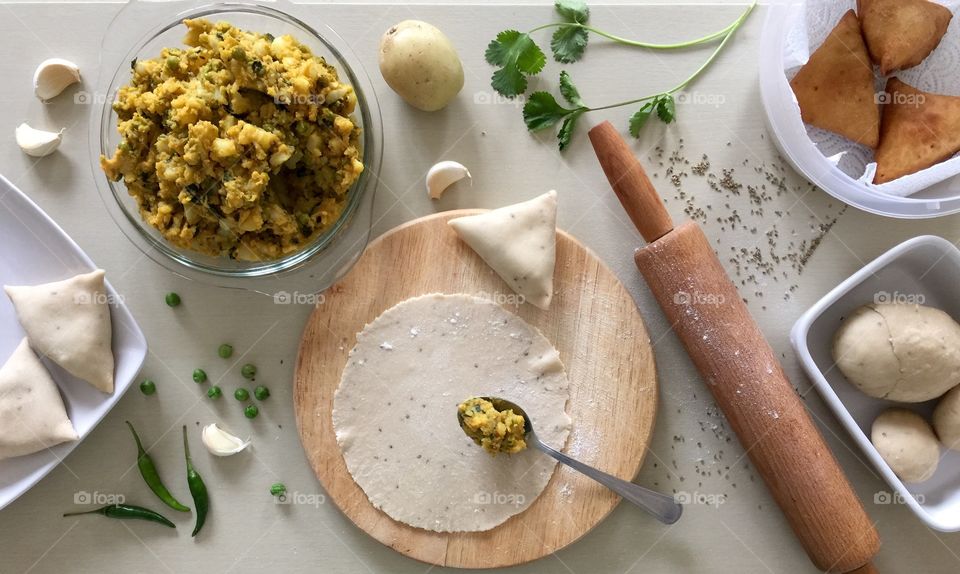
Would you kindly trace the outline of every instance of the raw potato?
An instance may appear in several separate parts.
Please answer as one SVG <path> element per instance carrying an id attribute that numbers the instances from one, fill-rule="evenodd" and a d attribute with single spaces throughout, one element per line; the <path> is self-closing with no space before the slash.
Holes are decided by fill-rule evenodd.
<path id="1" fill-rule="evenodd" d="M 960 382 L 960 325 L 949 315 L 941 310 L 920 305 L 892 304 L 871 304 L 859 308 L 844 321 L 834 338 L 833 356 L 838 367 L 848 380 L 866 394 L 878 398 L 911 403 L 927 401 L 941 396 Z"/>
<path id="2" fill-rule="evenodd" d="M 909 410 L 898 408 L 891 408 L 881 414 L 872 424 L 871 440 L 884 460 L 899 478 L 905 482 L 922 482 L 928 480 L 937 469 L 940 454 L 938 441 L 930 425 L 919 415 Z"/>
<path id="3" fill-rule="evenodd" d="M 937 435 L 945 447 L 954 450 L 960 450 L 960 387 L 955 387 L 941 398 L 936 407 L 933 414 L 933 425 Z"/>
<path id="4" fill-rule="evenodd" d="M 424 111 L 434 111 L 444 108 L 462 89 L 464 82 L 463 68 L 457 52 L 448 38 L 437 28 L 425 22 L 414 20 L 405 20 L 390 28 L 381 38 L 379 64 L 381 74 L 388 85 L 410 105 Z"/>

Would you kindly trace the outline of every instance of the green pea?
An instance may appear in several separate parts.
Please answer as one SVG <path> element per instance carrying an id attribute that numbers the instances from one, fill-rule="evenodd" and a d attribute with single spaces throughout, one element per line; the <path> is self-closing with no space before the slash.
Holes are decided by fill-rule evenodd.
<path id="1" fill-rule="evenodd" d="M 216 386 L 211 386 L 207 392 L 207 396 L 212 399 L 217 399 L 222 395 L 222 391 L 220 387 Z"/>
<path id="2" fill-rule="evenodd" d="M 257 417 L 259 413 L 259 408 L 255 405 L 252 404 L 245 407 L 244 412 L 245 416 L 251 419 Z"/>
<path id="3" fill-rule="evenodd" d="M 234 392 L 234 397 L 239 401 L 245 401 L 249 399 L 249 392 L 244 388 L 239 388 Z"/>
<path id="4" fill-rule="evenodd" d="M 218 355 L 222 358 L 227 358 L 231 357 L 233 353 L 233 349 L 232 345 L 228 344 L 221 344 L 218 349 Z"/>
<path id="5" fill-rule="evenodd" d="M 260 385 L 254 389 L 254 397 L 258 400 L 262 401 L 266 399 L 270 396 L 270 391 L 266 386 Z"/>
<path id="6" fill-rule="evenodd" d="M 175 71 L 179 69 L 180 61 L 179 57 L 175 56 L 169 56 L 166 60 L 166 65 L 169 70 Z"/>
<path id="7" fill-rule="evenodd" d="M 256 366 L 248 363 L 243 365 L 241 369 L 241 375 L 246 379 L 252 379 L 255 377 L 257 370 Z"/>
<path id="8" fill-rule="evenodd" d="M 171 292 L 165 295 L 165 300 L 166 304 L 171 307 L 178 307 L 181 303 L 181 299 L 179 295 L 175 292 Z"/>
<path id="9" fill-rule="evenodd" d="M 285 494 L 287 490 L 285 484 L 278 482 L 271 485 L 270 490 L 271 495 L 276 496 L 281 496 Z"/>
<path id="10" fill-rule="evenodd" d="M 192 377 L 195 382 L 199 384 L 205 382 L 208 378 L 206 372 L 203 370 L 198 368 L 193 371 Z"/>
<path id="11" fill-rule="evenodd" d="M 156 390 L 156 384 L 151 379 L 146 379 L 140 383 L 139 387 L 141 391 L 144 395 L 151 395 L 155 394 Z"/>

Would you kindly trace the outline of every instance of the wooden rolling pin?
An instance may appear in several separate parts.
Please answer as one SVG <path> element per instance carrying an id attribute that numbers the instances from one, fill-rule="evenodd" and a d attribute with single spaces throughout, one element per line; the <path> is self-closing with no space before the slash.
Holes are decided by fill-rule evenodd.
<path id="1" fill-rule="evenodd" d="M 874 572 L 870 559 L 880 550 L 878 534 L 761 332 L 720 263 L 709 241 L 696 223 L 688 222 L 675 228 L 654 187 L 622 137 L 608 121 L 590 130 L 590 139 L 609 182 L 648 245 L 635 251 L 635 262 L 705 382 L 813 563 L 820 569 L 829 572 Z"/>

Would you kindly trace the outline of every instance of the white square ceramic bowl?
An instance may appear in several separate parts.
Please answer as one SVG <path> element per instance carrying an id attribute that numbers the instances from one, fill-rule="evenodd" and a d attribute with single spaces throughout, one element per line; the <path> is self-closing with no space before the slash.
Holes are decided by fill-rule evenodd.
<path id="1" fill-rule="evenodd" d="M 887 503 L 899 497 L 929 526 L 940 531 L 952 532 L 960 530 L 960 452 L 950 451 L 941 446 L 941 460 L 935 475 L 926 482 L 905 485 L 883 460 L 870 441 L 870 429 L 875 418 L 888 407 L 899 406 L 915 410 L 929 420 L 936 401 L 916 404 L 897 403 L 868 396 L 849 383 L 836 367 L 831 352 L 833 336 L 844 318 L 861 305 L 877 302 L 915 302 L 942 309 L 956 319 L 960 319 L 960 250 L 950 242 L 935 236 L 920 236 L 904 242 L 880 256 L 832 290 L 799 318 L 791 332 L 791 341 L 806 372 L 826 402 L 883 477 L 895 491 L 893 495 L 878 493 L 874 502 Z"/>
<path id="2" fill-rule="evenodd" d="M 59 388 L 69 415 L 79 436 L 79 441 L 64 443 L 36 453 L 0 461 L 0 510 L 25 492 L 62 461 L 114 406 L 128 389 L 141 368 L 147 353 L 147 345 L 141 330 L 117 293 L 108 282 L 106 287 L 111 309 L 113 339 L 112 344 L 115 360 L 115 388 L 113 394 L 104 394 L 48 361 L 44 361 Z M 7 180 L 0 175 L 0 285 L 31 285 L 60 280 L 96 269 L 95 265 L 56 223 Z M 4 363 L 25 335 L 7 298 L 0 290 L 0 366 Z"/>

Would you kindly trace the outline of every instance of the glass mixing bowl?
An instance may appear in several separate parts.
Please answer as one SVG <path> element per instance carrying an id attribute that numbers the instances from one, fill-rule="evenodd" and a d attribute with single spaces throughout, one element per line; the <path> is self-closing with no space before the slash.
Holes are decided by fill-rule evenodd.
<path id="1" fill-rule="evenodd" d="M 256 4 L 226 3 L 199 5 L 195 2 L 134 1 L 121 10 L 110 25 L 102 47 L 100 74 L 96 92 L 85 96 L 93 109 L 89 134 L 94 176 L 102 199 L 113 218 L 127 237 L 150 258 L 178 275 L 221 286 L 241 288 L 271 294 L 297 292 L 316 292 L 324 289 L 346 273 L 365 248 L 370 234 L 373 201 L 380 170 L 382 131 L 380 110 L 369 78 L 345 41 L 326 25 L 311 26 L 290 13 L 301 8 L 288 3 L 271 3 L 284 11 Z M 361 129 L 362 160 L 366 168 L 349 191 L 343 213 L 333 227 L 296 252 L 275 260 L 247 261 L 211 256 L 177 247 L 165 241 L 157 230 L 142 220 L 135 201 L 122 182 L 109 181 L 99 166 L 99 155 L 111 156 L 121 139 L 117 129 L 117 115 L 112 108 L 118 89 L 130 80 L 130 61 L 158 57 L 163 47 L 181 47 L 186 30 L 182 23 L 184 18 L 204 18 L 214 21 L 224 20 L 241 29 L 278 36 L 290 34 L 335 68 L 341 80 L 353 85 L 358 103 L 352 119 Z M 156 26 L 145 31 L 144 22 Z"/>

